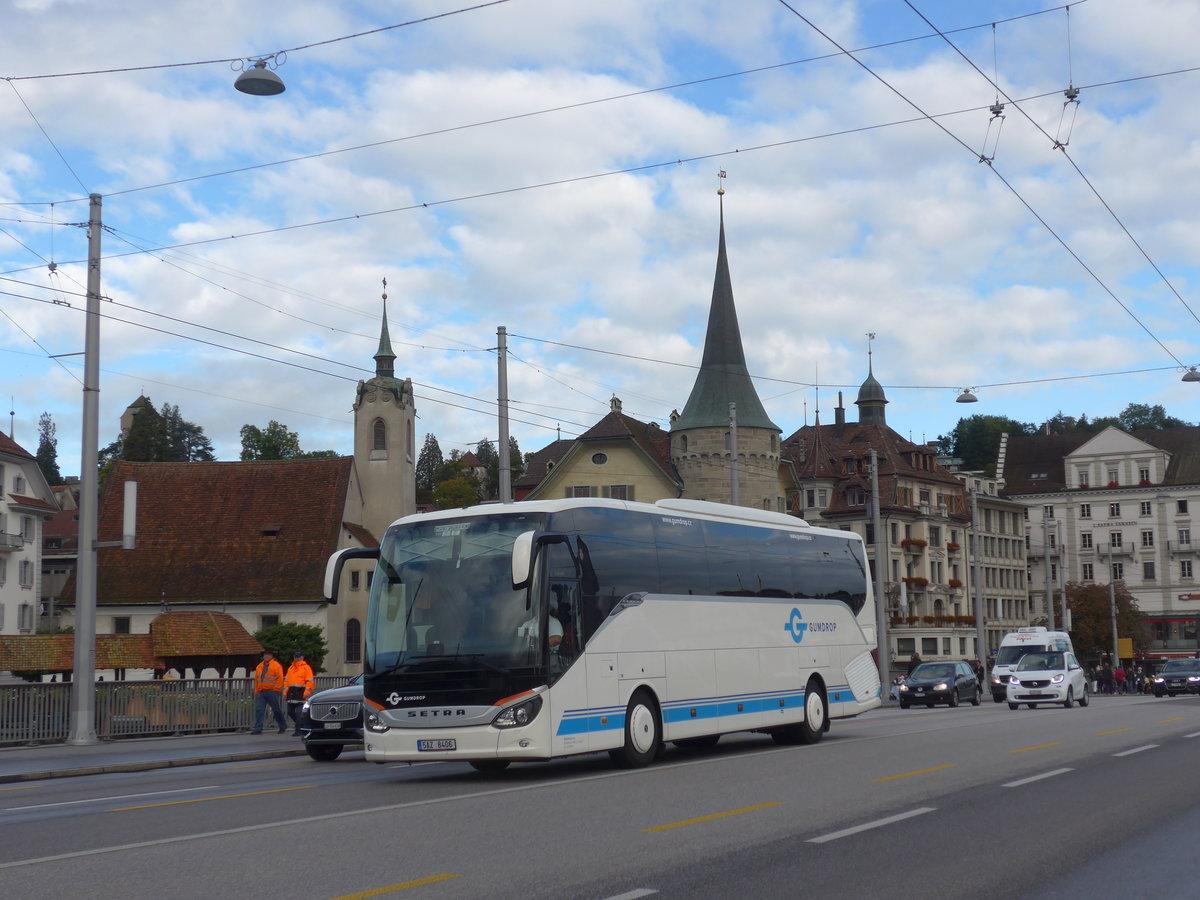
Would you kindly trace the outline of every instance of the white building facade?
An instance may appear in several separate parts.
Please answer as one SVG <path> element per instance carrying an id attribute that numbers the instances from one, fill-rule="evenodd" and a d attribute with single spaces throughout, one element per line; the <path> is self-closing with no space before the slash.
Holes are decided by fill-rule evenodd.
<path id="1" fill-rule="evenodd" d="M 58 506 L 35 458 L 9 437 L 0 434 L 0 634 L 33 634 L 36 629 L 41 588 L 41 556 L 42 524 L 58 512 Z"/>

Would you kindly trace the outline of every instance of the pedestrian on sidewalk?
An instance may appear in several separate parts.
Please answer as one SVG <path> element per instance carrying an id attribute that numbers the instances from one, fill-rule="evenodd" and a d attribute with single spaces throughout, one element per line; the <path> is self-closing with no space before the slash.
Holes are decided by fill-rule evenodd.
<path id="1" fill-rule="evenodd" d="M 1113 673 L 1116 694 L 1124 694 L 1126 689 L 1126 673 L 1119 661 Z"/>
<path id="2" fill-rule="evenodd" d="M 299 720 L 302 704 L 312 695 L 314 688 L 314 672 L 300 651 L 293 653 L 293 660 L 284 678 L 284 689 L 288 712 L 294 724 L 293 736 L 301 736 Z"/>
<path id="3" fill-rule="evenodd" d="M 255 723 L 251 734 L 262 734 L 264 725 L 266 707 L 270 707 L 280 733 L 285 733 L 287 729 L 286 719 L 281 709 L 280 700 L 284 677 L 282 666 L 275 659 L 272 651 L 264 650 L 262 662 L 256 667 L 254 677 L 255 707 Z"/>

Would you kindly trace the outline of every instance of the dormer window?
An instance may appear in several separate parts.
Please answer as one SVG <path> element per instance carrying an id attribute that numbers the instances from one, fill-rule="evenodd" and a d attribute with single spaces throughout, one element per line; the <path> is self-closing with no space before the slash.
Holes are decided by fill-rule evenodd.
<path id="1" fill-rule="evenodd" d="M 263 526 L 261 530 L 261 537 L 264 539 L 277 539 L 281 531 L 282 527 L 282 523 L 270 523 Z"/>

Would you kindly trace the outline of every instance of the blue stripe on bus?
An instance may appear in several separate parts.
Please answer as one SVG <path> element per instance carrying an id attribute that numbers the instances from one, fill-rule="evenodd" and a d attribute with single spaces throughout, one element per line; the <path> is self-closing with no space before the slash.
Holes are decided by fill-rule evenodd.
<path id="1" fill-rule="evenodd" d="M 662 709 L 664 724 L 686 721 L 728 717 L 804 707 L 805 691 L 776 691 L 712 698 L 696 698 L 664 703 Z M 557 731 L 557 735 L 571 735 L 624 729 L 626 716 L 624 708 L 611 708 L 570 710 L 564 713 Z M 849 687 L 841 685 L 827 689 L 827 699 L 830 704 L 852 702 L 856 699 Z"/>

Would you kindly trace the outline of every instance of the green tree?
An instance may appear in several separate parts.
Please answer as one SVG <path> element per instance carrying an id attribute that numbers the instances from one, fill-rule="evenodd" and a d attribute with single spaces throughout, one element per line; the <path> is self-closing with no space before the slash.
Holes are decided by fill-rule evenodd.
<path id="1" fill-rule="evenodd" d="M 499 456 L 495 446 L 489 439 L 485 438 L 478 442 L 474 452 L 485 472 L 483 482 L 480 486 L 480 500 L 493 500 L 499 498 Z"/>
<path id="2" fill-rule="evenodd" d="M 470 506 L 478 502 L 477 487 L 473 480 L 464 475 L 460 475 L 439 482 L 434 489 L 433 498 L 439 509 L 450 509 Z"/>
<path id="3" fill-rule="evenodd" d="M 64 483 L 57 461 L 57 447 L 56 426 L 49 412 L 43 412 L 39 419 L 39 440 L 36 455 L 37 463 L 49 485 L 58 485 Z"/>
<path id="4" fill-rule="evenodd" d="M 1144 404 L 1130 403 L 1117 417 L 1119 427 L 1127 431 L 1144 430 L 1155 430 L 1179 427 L 1186 427 L 1189 423 L 1175 417 L 1167 415 L 1162 405 L 1151 406 Z"/>
<path id="5" fill-rule="evenodd" d="M 241 460 L 281 460 L 294 459 L 302 456 L 297 433 L 290 431 L 281 423 L 271 419 L 264 431 L 256 426 L 247 424 L 242 427 L 240 434 L 242 442 Z"/>
<path id="6" fill-rule="evenodd" d="M 280 662 L 286 672 L 295 651 L 302 652 L 316 674 L 323 671 L 323 662 L 328 650 L 321 627 L 294 623 L 281 623 L 258 631 L 253 636 L 266 650 L 270 650 Z"/>
<path id="7" fill-rule="evenodd" d="M 160 455 L 165 444 L 165 425 L 162 417 L 150 404 L 136 410 L 128 431 L 121 439 L 120 458 L 126 461 L 139 462 L 153 462 L 160 461 Z"/>
<path id="8" fill-rule="evenodd" d="M 212 445 L 202 427 L 183 418 L 178 406 L 164 403 L 159 411 L 148 405 L 136 409 L 128 433 L 99 451 L 99 467 L 104 472 L 116 459 L 144 462 L 180 462 L 211 461 L 215 458 Z"/>
<path id="9" fill-rule="evenodd" d="M 213 461 L 215 457 L 212 443 L 205 434 L 202 427 L 186 420 L 182 416 L 178 406 L 164 403 L 160 411 L 163 424 L 163 441 L 159 454 L 159 461 L 178 462 Z"/>
<path id="10" fill-rule="evenodd" d="M 433 494 L 437 472 L 444 462 L 442 451 L 435 435 L 430 433 L 425 436 L 424 442 L 420 452 L 415 470 L 416 498 L 417 503 L 427 504 L 433 502 Z"/>
<path id="11" fill-rule="evenodd" d="M 511 477 L 513 482 L 520 478 L 525 472 L 525 459 L 520 450 L 516 438 L 510 435 L 509 440 L 510 462 Z"/>
<path id="12" fill-rule="evenodd" d="M 939 450 L 961 459 L 963 468 L 970 471 L 981 470 L 994 476 L 999 449 L 1001 433 L 1018 434 L 1029 434 L 1034 432 L 1034 426 L 1001 416 L 975 415 L 970 417 L 961 418 L 950 435 L 939 436 Z"/>
<path id="13" fill-rule="evenodd" d="M 1069 582 L 1066 587 L 1067 601 L 1071 611 L 1072 622 L 1071 633 L 1073 642 L 1080 657 L 1110 653 L 1113 645 L 1109 593 L 1107 584 Z M 1148 635 L 1144 615 L 1122 581 L 1114 583 L 1114 595 L 1116 603 L 1118 637 L 1132 637 L 1135 653 L 1142 653 L 1148 645 Z"/>

